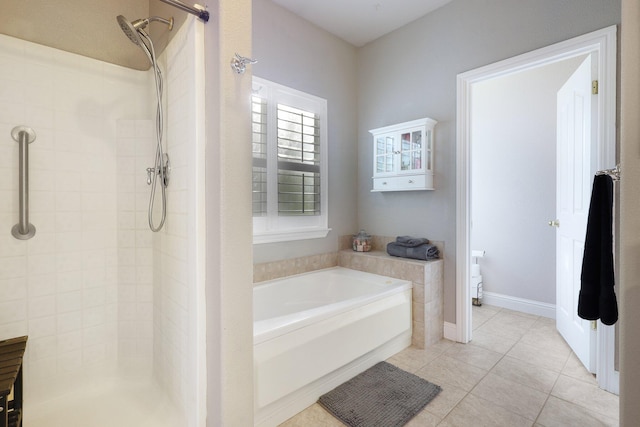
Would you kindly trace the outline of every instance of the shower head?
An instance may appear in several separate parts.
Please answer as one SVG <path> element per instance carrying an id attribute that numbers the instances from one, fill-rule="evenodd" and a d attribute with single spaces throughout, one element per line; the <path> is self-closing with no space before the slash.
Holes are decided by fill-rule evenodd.
<path id="1" fill-rule="evenodd" d="M 140 37 L 139 32 L 148 26 L 149 23 L 155 21 L 161 22 L 169 26 L 169 31 L 171 31 L 173 27 L 173 16 L 169 20 L 159 17 L 155 17 L 155 16 L 143 19 L 138 19 L 130 22 L 122 15 L 118 15 L 117 20 L 122 30 L 133 43 L 139 46 L 143 44 L 142 40 Z"/>
<path id="2" fill-rule="evenodd" d="M 122 30 L 129 39 L 136 45 L 140 45 L 142 42 L 138 34 L 137 29 L 122 15 L 117 16 L 117 20 Z"/>

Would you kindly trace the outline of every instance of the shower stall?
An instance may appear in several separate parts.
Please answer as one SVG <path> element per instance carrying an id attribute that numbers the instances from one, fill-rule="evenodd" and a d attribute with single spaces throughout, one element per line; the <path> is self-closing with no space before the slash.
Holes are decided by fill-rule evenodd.
<path id="1" fill-rule="evenodd" d="M 164 77 L 164 121 L 159 130 L 164 136 L 164 148 L 171 156 L 171 180 L 166 190 L 166 204 L 153 206 L 153 216 L 166 209 L 166 219 L 157 234 L 149 230 L 149 191 L 147 169 L 157 156 L 155 69 L 137 71 L 0 34 L 0 137 L 0 198 L 0 331 L 0 340 L 25 335 L 29 336 L 24 362 L 25 427 L 86 426 L 200 426 L 203 420 L 201 381 L 207 381 L 203 367 L 202 332 L 204 325 L 203 234 L 197 225 L 203 223 L 204 175 L 204 123 L 200 111 L 204 89 L 204 21 L 189 15 L 157 60 Z M 30 220 L 38 230 L 31 240 L 15 240 L 10 231 L 18 216 L 18 150 L 10 131 L 19 124 L 34 129 L 38 137 L 30 146 Z M 108 17 L 117 27 L 116 16 Z"/>

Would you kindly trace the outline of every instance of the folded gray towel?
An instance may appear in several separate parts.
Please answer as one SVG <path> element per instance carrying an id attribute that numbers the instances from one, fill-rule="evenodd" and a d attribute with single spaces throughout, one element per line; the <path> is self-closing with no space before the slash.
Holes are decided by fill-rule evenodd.
<path id="1" fill-rule="evenodd" d="M 424 260 L 431 260 L 439 258 L 439 251 L 436 246 L 429 244 L 424 244 L 414 247 L 406 247 L 396 242 L 392 242 L 387 245 L 387 253 L 392 256 Z"/>
<path id="2" fill-rule="evenodd" d="M 398 236 L 395 243 L 401 246 L 408 247 L 416 247 L 425 244 L 429 244 L 429 240 L 425 238 L 419 238 L 408 236 Z"/>

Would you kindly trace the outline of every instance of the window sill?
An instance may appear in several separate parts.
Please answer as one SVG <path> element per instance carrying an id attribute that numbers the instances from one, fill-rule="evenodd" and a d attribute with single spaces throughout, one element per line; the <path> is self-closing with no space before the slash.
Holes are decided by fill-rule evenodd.
<path id="1" fill-rule="evenodd" d="M 329 228 L 309 228 L 311 229 L 285 230 L 281 231 L 257 233 L 253 235 L 253 244 L 273 243 L 300 240 L 314 239 L 326 237 L 331 229 Z"/>

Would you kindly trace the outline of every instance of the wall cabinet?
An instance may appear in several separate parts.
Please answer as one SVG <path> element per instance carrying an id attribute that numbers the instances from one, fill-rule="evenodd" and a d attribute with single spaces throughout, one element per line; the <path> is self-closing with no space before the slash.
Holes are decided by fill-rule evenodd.
<path id="1" fill-rule="evenodd" d="M 375 129 L 369 131 L 373 136 L 373 192 L 387 191 L 433 190 L 433 158 L 434 152 L 433 131 L 437 122 L 429 118 L 425 118 Z"/>

